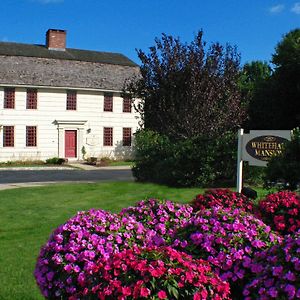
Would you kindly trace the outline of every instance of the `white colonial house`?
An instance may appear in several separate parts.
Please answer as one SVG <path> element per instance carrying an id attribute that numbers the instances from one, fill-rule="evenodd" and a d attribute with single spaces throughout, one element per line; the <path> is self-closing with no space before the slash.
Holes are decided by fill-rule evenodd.
<path id="1" fill-rule="evenodd" d="M 25 160 L 43 160 L 53 157 L 67 158 L 69 160 L 77 160 L 82 159 L 82 148 L 86 149 L 86 156 L 95 157 L 112 157 L 119 158 L 129 156 L 131 152 L 132 136 L 138 127 L 139 115 L 135 112 L 129 99 L 121 97 L 125 80 L 139 74 L 139 67 L 133 62 L 121 54 L 73 49 L 66 48 L 66 31 L 49 29 L 46 35 L 46 45 L 34 45 L 14 43 L 0 42 L 0 161 Z"/>

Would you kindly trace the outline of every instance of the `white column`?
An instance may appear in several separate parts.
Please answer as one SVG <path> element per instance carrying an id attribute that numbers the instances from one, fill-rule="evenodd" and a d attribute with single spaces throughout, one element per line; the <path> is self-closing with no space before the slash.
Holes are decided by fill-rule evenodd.
<path id="1" fill-rule="evenodd" d="M 243 169 L 242 151 L 243 143 L 243 135 L 244 131 L 243 129 L 239 129 L 238 132 L 238 142 L 237 161 L 237 192 L 241 193 L 243 182 L 243 175 L 242 177 Z"/>
<path id="2" fill-rule="evenodd" d="M 58 156 L 59 158 L 63 158 L 65 157 L 64 148 L 64 128 L 60 127 L 58 129 Z"/>

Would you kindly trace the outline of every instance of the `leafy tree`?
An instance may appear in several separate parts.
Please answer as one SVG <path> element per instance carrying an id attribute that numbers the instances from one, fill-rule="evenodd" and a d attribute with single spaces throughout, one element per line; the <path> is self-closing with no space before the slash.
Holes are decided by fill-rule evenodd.
<path id="1" fill-rule="evenodd" d="M 267 62 L 257 61 L 253 61 L 249 63 L 246 63 L 243 67 L 241 74 L 240 83 L 242 90 L 246 93 L 250 93 L 254 91 L 260 84 L 270 77 L 272 73 L 272 69 L 271 68 Z"/>
<path id="2" fill-rule="evenodd" d="M 266 95 L 269 91 L 269 85 L 272 72 L 271 68 L 267 62 L 257 61 L 252 61 L 254 62 L 246 63 L 243 67 L 239 81 L 240 86 L 242 95 L 242 102 L 247 111 L 247 119 L 242 126 L 247 129 L 252 129 L 263 128 L 266 126 L 264 124 L 266 120 L 265 116 L 268 114 L 269 110 L 267 112 L 265 109 L 265 101 Z"/>
<path id="3" fill-rule="evenodd" d="M 244 101 L 248 105 L 247 110 L 249 118 L 244 125 L 247 129 L 291 129 L 299 126 L 300 122 L 300 33 L 300 29 L 296 29 L 286 34 L 276 47 L 272 60 L 274 67 L 273 73 L 266 63 L 256 62 L 245 65 L 240 80 L 240 84 Z"/>
<path id="4" fill-rule="evenodd" d="M 274 80 L 276 83 L 276 98 L 278 106 L 278 113 L 277 118 L 279 129 L 291 129 L 299 126 L 300 122 L 300 29 L 295 29 L 286 34 L 280 43 L 276 46 L 272 61 L 275 66 L 274 76 Z"/>
<path id="5" fill-rule="evenodd" d="M 273 157 L 267 166 L 266 171 L 266 182 L 275 182 L 278 180 L 283 180 L 289 184 L 289 188 L 293 190 L 297 189 L 297 184 L 300 183 L 300 132 L 299 128 L 293 129 L 292 140 L 286 143 L 285 147 L 280 155 Z"/>
<path id="6" fill-rule="evenodd" d="M 155 39 L 155 45 L 150 48 L 150 53 L 146 54 L 141 50 L 137 51 L 141 62 L 141 77 L 126 86 L 126 91 L 134 98 L 138 98 L 142 100 L 137 108 L 141 115 L 144 127 L 175 139 L 186 139 L 196 136 L 203 135 L 207 137 L 212 137 L 238 127 L 243 120 L 244 112 L 241 108 L 240 93 L 238 82 L 240 67 L 240 57 L 235 48 L 228 45 L 224 46 L 214 42 L 209 48 L 203 40 L 203 32 L 199 31 L 192 42 L 188 44 L 183 43 L 177 38 L 163 34 L 161 39 Z"/>

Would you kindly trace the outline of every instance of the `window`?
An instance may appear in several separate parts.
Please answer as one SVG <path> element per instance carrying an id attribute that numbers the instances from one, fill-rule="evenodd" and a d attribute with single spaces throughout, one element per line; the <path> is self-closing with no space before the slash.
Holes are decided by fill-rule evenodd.
<path id="1" fill-rule="evenodd" d="M 3 147 L 14 147 L 14 126 L 3 126 Z"/>
<path id="2" fill-rule="evenodd" d="M 131 128 L 123 128 L 123 146 L 131 146 Z"/>
<path id="3" fill-rule="evenodd" d="M 77 92 L 75 91 L 67 91 L 67 98 L 66 109 L 69 110 L 76 110 L 77 108 Z"/>
<path id="4" fill-rule="evenodd" d="M 104 111 L 107 112 L 112 112 L 113 110 L 113 94 L 104 94 Z"/>
<path id="5" fill-rule="evenodd" d="M 27 89 L 27 94 L 26 109 L 37 109 L 37 90 L 35 89 Z"/>
<path id="6" fill-rule="evenodd" d="M 26 126 L 26 147 L 36 147 L 37 145 L 37 139 L 36 135 L 37 131 L 37 127 L 35 126 Z"/>
<path id="7" fill-rule="evenodd" d="M 5 88 L 4 91 L 4 108 L 10 109 L 14 109 L 15 107 L 15 89 L 13 88 Z"/>
<path id="8" fill-rule="evenodd" d="M 103 140 L 103 145 L 106 146 L 113 146 L 113 128 L 109 127 L 104 127 Z"/>
<path id="9" fill-rule="evenodd" d="M 130 98 L 123 98 L 123 112 L 126 112 L 131 113 L 131 102 L 132 102 Z"/>

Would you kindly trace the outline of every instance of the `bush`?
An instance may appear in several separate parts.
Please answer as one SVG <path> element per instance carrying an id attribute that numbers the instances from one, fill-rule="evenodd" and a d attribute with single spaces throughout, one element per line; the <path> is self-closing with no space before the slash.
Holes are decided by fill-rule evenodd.
<path id="1" fill-rule="evenodd" d="M 273 157 L 268 164 L 266 170 L 266 175 L 265 182 L 267 186 L 271 182 L 275 183 L 279 180 L 284 180 L 287 185 L 288 183 L 288 188 L 292 190 L 296 190 L 297 186 L 300 182 L 300 131 L 297 127 L 292 134 L 292 139 L 286 143 L 285 147 L 280 155 Z"/>
<path id="2" fill-rule="evenodd" d="M 223 208 L 239 208 L 245 211 L 252 212 L 253 210 L 253 206 L 252 201 L 242 194 L 232 191 L 228 189 L 211 189 L 206 191 L 203 195 L 201 194 L 197 195 L 191 204 L 195 211 L 207 209 L 217 206 Z"/>
<path id="3" fill-rule="evenodd" d="M 189 221 L 193 214 L 193 209 L 190 205 L 177 204 L 170 201 L 161 201 L 154 199 L 147 199 L 149 200 L 139 202 L 134 206 L 127 208 L 125 208 L 121 211 L 120 216 L 123 217 L 129 216 L 133 218 L 137 221 L 142 223 L 145 228 L 147 228 L 147 233 L 148 239 L 151 237 L 153 241 L 153 244 L 159 245 L 170 244 L 172 238 L 176 229 L 182 227 Z"/>
<path id="4" fill-rule="evenodd" d="M 50 164 L 61 165 L 65 163 L 67 161 L 63 158 L 54 157 L 52 158 L 46 159 L 46 164 Z"/>
<path id="5" fill-rule="evenodd" d="M 287 191 L 282 191 L 272 194 L 270 194 L 259 202 L 259 209 L 260 215 L 263 221 L 274 229 L 282 234 L 292 233 L 300 229 L 300 196 L 293 192 Z"/>
<path id="6" fill-rule="evenodd" d="M 37 263 L 34 275 L 43 295 L 47 298 L 52 299 L 65 299 L 77 292 L 81 292 L 84 288 L 81 284 L 81 278 L 87 276 L 96 267 L 95 262 L 100 258 L 109 258 L 111 254 L 136 245 L 146 246 L 146 231 L 142 224 L 137 222 L 133 218 L 127 217 L 121 218 L 114 214 L 100 210 L 91 210 L 87 212 L 81 212 L 56 229 L 50 237 L 46 245 L 42 247 Z"/>
<path id="7" fill-rule="evenodd" d="M 272 233 L 270 227 L 266 226 L 263 222 L 252 215 L 238 209 L 233 210 L 227 209 L 222 209 L 218 207 L 213 207 L 212 209 L 200 211 L 191 219 L 190 223 L 183 228 L 178 230 L 176 238 L 173 244 L 177 248 L 186 252 L 197 258 L 204 259 L 211 263 L 214 271 L 219 275 L 221 279 L 229 282 L 231 286 L 232 296 L 237 297 L 234 299 L 242 299 L 242 286 L 248 279 L 251 274 L 253 266 L 253 261 L 258 252 L 264 250 L 277 243 L 280 239 L 276 234 Z"/>
<path id="8" fill-rule="evenodd" d="M 245 286 L 243 294 L 245 300 L 262 299 L 260 300 L 269 299 L 300 299 L 300 230 L 294 235 L 286 235 L 283 243 L 279 245 L 275 245 L 269 249 L 260 253 L 256 258 L 255 263 L 257 272 L 255 278 L 250 283 Z"/>
<path id="9" fill-rule="evenodd" d="M 20 160 L 12 161 L 0 162 L 0 167 L 12 167 L 17 166 L 15 167 L 22 166 L 38 166 L 42 165 L 41 166 L 45 164 L 45 162 L 41 160 L 33 160 L 27 159 L 29 160 Z"/>
<path id="10" fill-rule="evenodd" d="M 166 136 L 147 130 L 141 130 L 136 134 L 135 141 L 135 166 L 133 169 L 133 175 L 140 181 L 147 181 L 176 186 L 204 186 L 214 183 L 218 181 L 227 180 L 233 181 L 235 174 L 236 146 L 236 139 L 234 134 L 228 133 L 219 138 L 196 137 L 182 140 L 172 140 Z"/>
<path id="11" fill-rule="evenodd" d="M 243 183 L 251 186 L 263 186 L 264 184 L 265 174 L 265 170 L 266 168 L 258 166 L 250 166 L 248 162 L 244 162 L 243 173 Z"/>
<path id="12" fill-rule="evenodd" d="M 150 248 L 142 249 L 136 248 L 113 254 L 108 260 L 103 258 L 100 259 L 90 275 L 86 278 L 81 278 L 82 285 L 86 287 L 83 292 L 76 294 L 72 299 L 109 299 L 199 299 L 229 299 L 229 285 L 223 281 L 211 271 L 211 268 L 208 263 L 202 260 L 195 260 L 190 256 L 184 253 L 172 249 L 168 247 L 162 248 Z"/>

